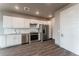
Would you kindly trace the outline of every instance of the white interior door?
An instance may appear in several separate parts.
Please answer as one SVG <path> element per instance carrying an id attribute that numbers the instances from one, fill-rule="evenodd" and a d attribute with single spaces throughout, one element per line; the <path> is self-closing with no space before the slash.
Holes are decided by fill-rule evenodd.
<path id="1" fill-rule="evenodd" d="M 60 38 L 60 44 L 63 48 L 67 49 L 71 49 L 69 50 L 73 49 L 70 47 L 73 47 L 73 39 L 72 41 L 73 37 L 73 36 L 72 32 L 73 34 L 72 30 L 72 26 L 71 22 L 69 18 L 67 19 L 68 16 L 66 16 L 62 14 L 61 16 L 60 25 L 60 31 L 61 29 Z"/>
<path id="2" fill-rule="evenodd" d="M 78 4 L 76 5 L 75 5 L 65 10 L 60 13 L 60 31 L 61 29 L 60 33 L 61 31 L 60 42 L 60 46 L 70 51 L 74 52 L 74 53 L 79 55 L 79 4 Z"/>

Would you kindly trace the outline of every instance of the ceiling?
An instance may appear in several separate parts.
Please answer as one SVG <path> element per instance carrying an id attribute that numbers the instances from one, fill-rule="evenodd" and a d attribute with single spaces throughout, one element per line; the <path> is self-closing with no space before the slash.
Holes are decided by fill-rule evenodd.
<path id="1" fill-rule="evenodd" d="M 54 12 L 61 8 L 67 5 L 69 3 L 0 3 L 0 10 L 3 11 L 8 11 L 18 13 L 25 14 L 33 16 L 40 17 L 48 19 L 52 18 L 54 13 L 56 13 Z M 24 10 L 25 7 L 28 7 L 27 10 Z M 18 7 L 15 7 L 16 6 Z"/>

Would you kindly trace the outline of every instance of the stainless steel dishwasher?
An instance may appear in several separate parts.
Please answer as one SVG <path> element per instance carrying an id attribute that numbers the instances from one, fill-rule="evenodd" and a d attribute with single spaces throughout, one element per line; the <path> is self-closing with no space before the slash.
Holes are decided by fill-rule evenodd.
<path id="1" fill-rule="evenodd" d="M 22 34 L 22 44 L 30 43 L 29 42 L 29 34 Z"/>

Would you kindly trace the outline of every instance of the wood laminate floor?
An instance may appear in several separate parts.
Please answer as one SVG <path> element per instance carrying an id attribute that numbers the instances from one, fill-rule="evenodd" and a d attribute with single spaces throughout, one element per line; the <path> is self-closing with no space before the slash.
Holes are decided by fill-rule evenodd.
<path id="1" fill-rule="evenodd" d="M 64 49 L 59 47 L 54 44 L 53 40 L 47 40 L 49 41 L 39 42 L 34 42 L 30 44 L 26 44 L 12 47 L 0 49 L 0 56 L 76 56 L 76 55 Z"/>

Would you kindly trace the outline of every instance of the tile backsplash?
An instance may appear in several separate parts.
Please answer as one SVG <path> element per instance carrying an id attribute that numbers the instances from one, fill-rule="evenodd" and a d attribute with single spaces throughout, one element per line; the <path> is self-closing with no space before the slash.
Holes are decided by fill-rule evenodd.
<path id="1" fill-rule="evenodd" d="M 4 29 L 4 34 L 18 34 L 27 33 L 34 32 L 38 32 L 38 28 L 34 28 L 24 29 L 12 29 L 8 28 L 10 29 Z"/>

